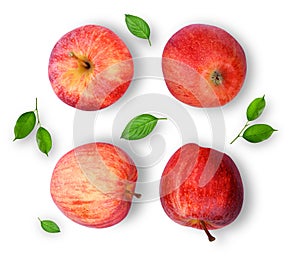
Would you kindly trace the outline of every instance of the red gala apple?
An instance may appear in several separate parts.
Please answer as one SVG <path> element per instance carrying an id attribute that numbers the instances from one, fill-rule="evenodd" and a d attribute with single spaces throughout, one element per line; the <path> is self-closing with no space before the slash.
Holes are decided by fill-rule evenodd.
<path id="1" fill-rule="evenodd" d="M 199 107 L 216 107 L 224 105 L 233 99 L 239 92 L 244 82 L 246 74 L 246 59 L 245 54 L 241 46 L 234 37 L 222 29 L 214 26 L 201 24 L 192 24 L 181 29 L 172 36 L 166 44 L 163 52 L 162 67 L 165 80 L 168 87 L 172 95 L 179 100 L 189 105 Z"/>
<path id="2" fill-rule="evenodd" d="M 221 228 L 229 224 L 235 220 L 240 212 L 243 201 L 243 184 L 238 169 L 235 164 L 229 156 L 221 152 L 208 148 L 204 148 L 192 143 L 180 147 L 169 160 L 163 172 L 160 187 L 160 193 L 162 206 L 167 215 L 174 221 L 182 225 L 204 230 L 211 242 L 215 239 L 208 230 Z"/>
<path id="3" fill-rule="evenodd" d="M 133 195 L 139 198 L 139 194 L 134 193 L 137 176 L 137 170 L 133 162 L 130 158 L 124 151 L 117 147 L 107 143 L 90 143 L 76 148 L 67 153 L 59 160 L 54 169 L 50 185 L 51 195 L 55 204 L 70 219 L 78 223 L 89 227 L 100 228 L 108 227 L 118 223 L 126 217 L 130 208 Z"/>
<path id="4" fill-rule="evenodd" d="M 106 107 L 117 101 L 125 92 L 129 86 L 132 78 L 134 69 L 132 57 L 125 43 L 113 32 L 107 28 L 96 25 L 87 25 L 75 29 L 64 35 L 55 45 L 51 53 L 48 69 L 49 78 L 54 91 L 59 98 L 67 104 L 76 108 L 84 110 L 98 110 Z"/>

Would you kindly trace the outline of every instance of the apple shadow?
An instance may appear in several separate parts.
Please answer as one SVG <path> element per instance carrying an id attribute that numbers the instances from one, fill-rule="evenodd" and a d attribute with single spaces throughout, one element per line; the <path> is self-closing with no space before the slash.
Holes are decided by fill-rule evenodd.
<path id="1" fill-rule="evenodd" d="M 149 216 L 149 213 L 145 213 L 149 211 L 149 208 L 147 208 L 146 204 L 153 204 L 153 200 L 152 202 L 147 202 L 143 203 L 139 202 L 138 203 L 133 201 L 127 215 L 118 225 L 122 226 L 125 229 L 131 229 L 133 225 L 134 226 L 139 226 L 140 223 L 142 227 L 142 223 L 145 222 L 145 217 Z M 157 209 L 153 208 L 153 212 L 157 211 L 155 210 Z M 151 222 L 152 224 L 155 220 L 152 220 Z M 157 220 L 156 221 L 158 221 L 156 223 L 161 221 Z"/>

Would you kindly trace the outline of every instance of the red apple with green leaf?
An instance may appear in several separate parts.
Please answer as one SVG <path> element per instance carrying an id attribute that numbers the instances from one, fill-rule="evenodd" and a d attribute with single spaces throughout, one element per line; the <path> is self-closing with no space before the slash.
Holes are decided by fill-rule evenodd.
<path id="1" fill-rule="evenodd" d="M 48 71 L 50 81 L 54 91 L 59 98 L 64 102 L 69 105 L 82 110 L 98 110 L 109 106 L 118 100 L 126 91 L 129 86 L 132 79 L 134 70 L 132 57 L 125 43 L 113 32 L 106 27 L 95 25 L 87 25 L 75 29 L 69 32 L 59 39 L 52 50 L 49 62 Z"/>
<path id="2" fill-rule="evenodd" d="M 245 54 L 242 47 L 234 37 L 224 30 L 216 26 L 201 24 L 193 24 L 182 28 L 178 31 L 169 39 L 164 48 L 163 52 L 162 67 L 165 80 L 168 87 L 173 96 L 184 103 L 192 106 L 201 107 L 216 107 L 224 105 L 233 99 L 241 89 L 245 79 L 247 66 Z"/>
<path id="3" fill-rule="evenodd" d="M 135 193 L 135 186 L 137 178 L 137 169 L 130 157 L 121 149 L 111 144 L 98 142 L 83 145 L 75 148 L 67 153 L 57 162 L 52 175 L 50 187 L 51 195 L 55 204 L 67 217 L 79 224 L 90 227 L 99 228 L 109 227 L 118 223 L 126 217 L 130 209 L 133 196 L 140 197 L 140 195 Z"/>
<path id="4" fill-rule="evenodd" d="M 174 221 L 182 225 L 199 229 L 205 230 L 209 240 L 212 241 L 216 239 L 210 234 L 209 230 L 218 229 L 228 225 L 234 221 L 241 211 L 243 200 L 243 186 L 240 174 L 238 168 L 230 157 L 224 153 L 209 148 L 205 148 L 192 143 L 189 143 L 178 149 L 172 156 L 168 162 L 163 172 L 160 185 L 160 197 L 162 206 L 167 215 Z"/>

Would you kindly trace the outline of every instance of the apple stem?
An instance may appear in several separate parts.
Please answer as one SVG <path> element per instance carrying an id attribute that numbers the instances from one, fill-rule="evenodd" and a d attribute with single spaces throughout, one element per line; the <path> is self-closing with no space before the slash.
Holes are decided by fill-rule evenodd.
<path id="1" fill-rule="evenodd" d="M 200 223 L 203 229 L 208 237 L 209 241 L 211 242 L 215 240 L 216 238 L 215 237 L 211 235 L 206 226 L 205 222 L 202 220 L 200 220 Z"/>
<path id="2" fill-rule="evenodd" d="M 141 198 L 142 194 L 138 193 L 134 193 L 133 195 L 137 198 Z"/>
<path id="3" fill-rule="evenodd" d="M 72 52 L 71 53 L 70 51 L 69 56 L 75 58 L 77 61 L 78 59 L 79 64 L 83 66 L 84 68 L 89 69 L 91 68 L 91 66 L 89 62 L 84 60 L 83 60 L 76 55 Z"/>
<path id="4" fill-rule="evenodd" d="M 141 198 L 142 195 L 138 193 L 132 192 L 128 190 L 126 190 L 126 194 L 127 193 L 131 195 L 132 195 L 137 198 Z"/>

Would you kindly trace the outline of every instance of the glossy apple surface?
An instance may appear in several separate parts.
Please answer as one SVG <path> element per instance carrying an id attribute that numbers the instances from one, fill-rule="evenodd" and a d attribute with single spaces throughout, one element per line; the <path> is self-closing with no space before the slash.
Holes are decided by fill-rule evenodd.
<path id="1" fill-rule="evenodd" d="M 232 100 L 238 93 L 242 87 L 245 79 L 247 66 L 245 53 L 241 46 L 235 38 L 223 29 L 214 26 L 203 24 L 193 24 L 182 28 L 178 31 L 169 39 L 164 48 L 163 52 L 162 67 L 165 80 L 168 87 L 173 96 L 179 100 L 189 105 L 199 107 L 216 107 L 224 105 Z"/>
<path id="2" fill-rule="evenodd" d="M 221 228 L 228 225 L 236 219 L 242 207 L 243 199 L 243 186 L 240 174 L 236 165 L 229 156 L 221 152 L 208 148 L 204 148 L 195 144 L 191 143 L 183 146 L 174 153 L 168 162 L 163 172 L 160 187 L 160 193 L 162 206 L 167 215 L 174 221 L 182 225 L 205 230 L 208 234 L 210 241 L 215 239 L 209 234 L 208 230 Z"/>
<path id="3" fill-rule="evenodd" d="M 49 78 L 53 89 L 56 94 L 62 101 L 71 106 L 79 109 L 91 111 L 101 109 L 111 105 L 119 99 L 126 91 L 130 83 L 133 76 L 133 62 L 129 50 L 123 41 L 113 32 L 106 27 L 95 25 L 87 25 L 75 29 L 69 32 L 59 39 L 51 52 L 48 69 Z"/>
<path id="4" fill-rule="evenodd" d="M 69 218 L 79 224 L 96 228 L 102 228 L 111 226 L 118 223 L 126 217 L 129 211 L 131 205 L 132 197 L 140 195 L 134 193 L 137 176 L 137 171 L 133 162 L 127 154 L 119 148 L 113 145 L 105 143 L 92 143 L 80 146 L 68 152 L 57 162 L 52 175 L 50 187 L 51 195 L 54 202 L 61 211 Z"/>

